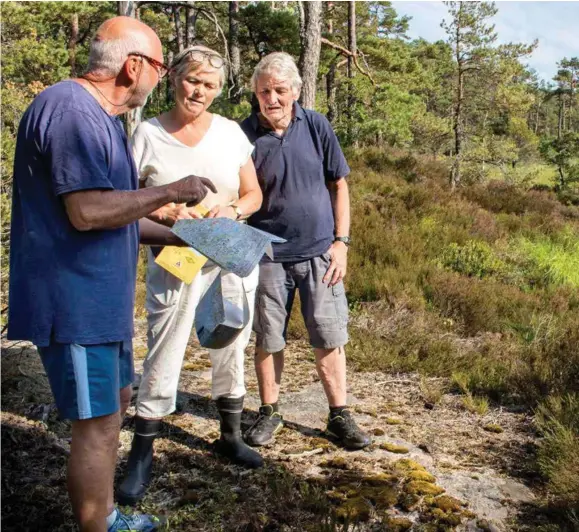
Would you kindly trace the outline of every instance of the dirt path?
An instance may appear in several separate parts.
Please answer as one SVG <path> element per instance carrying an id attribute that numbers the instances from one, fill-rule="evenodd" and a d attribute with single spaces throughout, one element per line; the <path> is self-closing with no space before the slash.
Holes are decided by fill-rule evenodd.
<path id="1" fill-rule="evenodd" d="M 421 381 L 418 376 L 365 373 L 349 375 L 349 398 L 361 426 L 374 435 L 371 448 L 353 453 L 340 450 L 323 436 L 328 407 L 307 346 L 294 344 L 287 356 L 281 407 L 287 424 L 273 445 L 262 451 L 268 466 L 259 472 L 247 472 L 212 456 L 211 443 L 218 435 L 217 413 L 210 399 L 210 369 L 206 353 L 191 344 L 181 377 L 177 413 L 168 417 L 161 437 L 156 441 L 155 479 L 141 508 L 169 514 L 173 530 L 315 531 L 352 530 L 507 530 L 534 529 L 524 518 L 534 502 L 532 463 L 536 440 L 527 414 L 492 408 L 483 416 L 467 412 L 459 395 L 443 394 L 435 405 L 425 404 L 424 388 L 440 389 L 440 380 Z M 2 523 L 5 530 L 73 530 L 65 492 L 65 467 L 69 444 L 69 424 L 58 420 L 35 349 L 23 345 L 5 349 L 2 356 L 2 492 L 3 500 Z M 248 356 L 245 425 L 250 426 L 259 405 L 255 376 Z M 132 439 L 130 415 L 121 434 L 119 475 Z M 136 369 L 140 373 L 145 347 L 142 333 L 135 341 Z"/>

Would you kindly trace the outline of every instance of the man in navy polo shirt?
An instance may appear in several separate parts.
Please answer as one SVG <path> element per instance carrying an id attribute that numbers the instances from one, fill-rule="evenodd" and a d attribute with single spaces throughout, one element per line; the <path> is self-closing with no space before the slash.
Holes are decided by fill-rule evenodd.
<path id="1" fill-rule="evenodd" d="M 288 242 L 274 245 L 274 260 L 266 258 L 261 262 L 254 323 L 256 338 L 255 365 L 262 403 L 257 421 L 246 433 L 247 443 L 258 446 L 270 443 L 282 426 L 282 418 L 278 408 L 278 402 L 287 327 L 296 290 L 299 291 L 302 313 L 315 354 L 316 364 L 330 407 L 327 432 L 346 448 L 359 449 L 369 445 L 371 439 L 359 429 L 346 406 L 346 363 L 344 347 L 348 340 L 347 328 L 348 308 L 343 282 L 347 266 L 347 252 L 349 243 L 350 205 L 346 177 L 350 171 L 336 137 L 327 119 L 319 113 L 301 108 L 297 102 L 302 82 L 294 60 L 287 53 L 273 53 L 262 59 L 253 72 L 252 86 L 260 106 L 240 125 L 255 147 L 253 157 L 263 196 L 262 208 L 249 219 L 250 225 L 284 238 Z"/>
<path id="2" fill-rule="evenodd" d="M 113 487 L 120 423 L 131 398 L 133 315 L 139 235 L 143 244 L 181 244 L 169 229 L 143 218 L 168 202 L 198 204 L 213 185 L 203 178 L 189 176 L 167 186 L 138 190 L 138 178 L 119 115 L 141 105 L 165 73 L 161 43 L 151 28 L 129 17 L 115 17 L 102 24 L 91 44 L 88 73 L 81 78 L 60 82 L 39 94 L 22 117 L 18 132 L 14 168 L 11 238 L 8 339 L 28 340 L 37 345 L 61 417 L 72 420 L 72 440 L 68 471 L 68 489 L 75 517 L 82 531 L 146 531 L 159 529 L 161 522 L 157 517 L 141 514 L 124 515 L 113 506 Z M 44 530 L 52 529 L 51 523 L 45 523 Z"/>

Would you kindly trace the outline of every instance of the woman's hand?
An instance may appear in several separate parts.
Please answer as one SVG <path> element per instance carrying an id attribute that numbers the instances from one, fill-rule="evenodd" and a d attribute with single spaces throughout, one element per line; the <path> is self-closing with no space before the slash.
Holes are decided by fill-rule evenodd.
<path id="1" fill-rule="evenodd" d="M 207 218 L 229 218 L 233 220 L 237 220 L 237 214 L 233 206 L 223 206 L 217 205 L 212 208 L 205 216 Z"/>
<path id="2" fill-rule="evenodd" d="M 188 207 L 184 204 L 173 204 L 168 210 L 167 216 L 175 222 L 182 219 L 200 219 L 204 217 L 197 211 L 195 207 Z"/>
<path id="3" fill-rule="evenodd" d="M 170 227 L 174 225 L 177 220 L 186 219 L 199 219 L 204 217 L 193 207 L 188 207 L 184 204 L 170 203 L 153 212 L 147 217 L 154 221 Z"/>

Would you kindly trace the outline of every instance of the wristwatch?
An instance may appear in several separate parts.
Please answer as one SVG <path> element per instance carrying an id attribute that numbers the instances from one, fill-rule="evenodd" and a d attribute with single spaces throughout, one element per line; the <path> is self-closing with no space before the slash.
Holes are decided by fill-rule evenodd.
<path id="1" fill-rule="evenodd" d="M 336 237 L 334 238 L 334 242 L 342 242 L 347 246 L 349 247 L 351 243 L 351 238 L 347 236 L 343 236 L 339 237 Z"/>

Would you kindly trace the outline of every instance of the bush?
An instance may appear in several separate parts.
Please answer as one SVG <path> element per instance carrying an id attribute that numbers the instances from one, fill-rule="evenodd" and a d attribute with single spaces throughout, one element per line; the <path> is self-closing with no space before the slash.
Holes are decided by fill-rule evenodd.
<path id="1" fill-rule="evenodd" d="M 484 331 L 499 332 L 506 330 L 509 323 L 524 323 L 526 319 L 537 307 L 539 302 L 529 294 L 525 294 L 515 287 L 508 286 L 494 280 L 470 278 L 464 277 L 454 272 L 435 272 L 424 281 L 424 294 L 427 301 L 443 316 L 453 319 L 462 324 L 463 333 L 472 336 Z"/>
<path id="2" fill-rule="evenodd" d="M 549 489 L 554 498 L 553 503 L 557 506 L 570 511 L 579 508 L 579 395 L 573 394 L 550 397 L 539 406 L 536 413 L 536 423 L 543 436 L 539 451 L 538 462 L 541 471 L 548 481 Z"/>
<path id="3" fill-rule="evenodd" d="M 504 267 L 501 261 L 495 257 L 493 250 L 489 245 L 483 242 L 470 240 L 463 247 L 455 243 L 451 243 L 442 253 L 438 262 L 440 266 L 471 277 L 477 277 L 481 279 L 498 272 Z"/>

